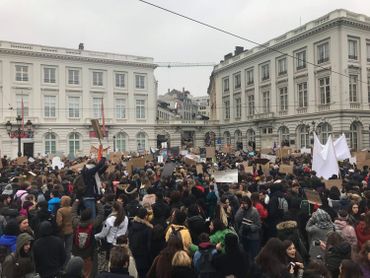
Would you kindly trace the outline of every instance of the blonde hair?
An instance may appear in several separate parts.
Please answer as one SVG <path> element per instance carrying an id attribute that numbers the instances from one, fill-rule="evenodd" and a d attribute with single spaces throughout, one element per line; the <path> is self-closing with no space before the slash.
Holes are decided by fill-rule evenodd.
<path id="1" fill-rule="evenodd" d="M 181 266 L 190 267 L 191 265 L 191 259 L 186 251 L 180 250 L 175 253 L 172 260 L 172 266 Z"/>

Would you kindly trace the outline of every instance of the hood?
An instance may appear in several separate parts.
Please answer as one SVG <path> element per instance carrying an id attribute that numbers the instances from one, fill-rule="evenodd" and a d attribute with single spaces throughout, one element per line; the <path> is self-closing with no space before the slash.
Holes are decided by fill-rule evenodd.
<path id="1" fill-rule="evenodd" d="M 4 235 L 0 237 L 0 245 L 10 246 L 15 245 L 17 240 L 17 236 Z"/>
<path id="2" fill-rule="evenodd" d="M 145 225 L 150 228 L 153 228 L 153 225 L 147 221 L 136 216 L 135 216 L 133 220 L 133 224 L 141 224 Z M 135 226 L 140 229 L 139 227 L 142 225 L 136 225 L 132 227 L 135 228 Z"/>
<path id="3" fill-rule="evenodd" d="M 201 244 L 200 242 L 198 246 L 199 248 L 200 249 L 206 249 L 215 248 L 215 246 L 210 242 L 201 242 Z"/>
<path id="4" fill-rule="evenodd" d="M 27 233 L 22 233 L 17 237 L 16 244 L 16 253 L 19 254 L 24 245 L 29 242 L 33 240 L 33 238 Z"/>
<path id="5" fill-rule="evenodd" d="M 69 207 L 71 203 L 71 198 L 68 196 L 62 196 L 60 203 L 60 206 L 63 207 Z"/>
<path id="6" fill-rule="evenodd" d="M 48 221 L 43 221 L 40 225 L 39 229 L 39 233 L 40 237 L 44 237 L 49 236 L 52 234 L 53 230 L 51 223 Z"/>
<path id="7" fill-rule="evenodd" d="M 338 220 L 338 219 L 334 221 L 334 223 L 336 227 L 336 229 L 340 229 L 341 231 L 347 224 L 347 222 L 343 220 Z"/>
<path id="8" fill-rule="evenodd" d="M 298 227 L 298 225 L 296 221 L 292 221 L 292 220 L 290 221 L 285 221 L 280 223 L 276 225 L 277 230 L 281 230 L 294 229 Z"/>

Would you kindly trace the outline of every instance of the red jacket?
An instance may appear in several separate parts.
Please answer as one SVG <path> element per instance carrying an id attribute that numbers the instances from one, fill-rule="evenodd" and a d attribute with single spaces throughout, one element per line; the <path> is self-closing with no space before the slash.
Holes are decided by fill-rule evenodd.
<path id="1" fill-rule="evenodd" d="M 356 234 L 358 241 L 359 248 L 361 248 L 364 243 L 368 240 L 370 240 L 370 228 L 367 232 L 366 229 L 365 231 L 366 225 L 364 221 L 360 221 L 360 223 L 356 226 L 355 231 L 356 229 Z"/>
<path id="2" fill-rule="evenodd" d="M 268 212 L 266 208 L 260 203 L 257 203 L 254 205 L 258 212 L 260 216 L 261 220 L 263 220 L 267 218 L 268 216 Z"/>

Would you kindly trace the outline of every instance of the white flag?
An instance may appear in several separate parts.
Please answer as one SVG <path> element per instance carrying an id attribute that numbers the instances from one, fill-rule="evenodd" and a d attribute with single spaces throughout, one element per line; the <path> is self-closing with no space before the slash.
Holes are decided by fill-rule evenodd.
<path id="1" fill-rule="evenodd" d="M 331 135 L 329 137 L 324 147 L 323 144 L 322 146 L 316 134 L 314 134 L 313 162 L 312 167 L 313 170 L 316 171 L 318 177 L 323 177 L 328 180 L 332 175 L 338 175 L 339 169 L 336 155 Z"/>
<path id="2" fill-rule="evenodd" d="M 346 138 L 344 134 L 342 134 L 339 138 L 335 140 L 334 145 L 335 151 L 337 158 L 337 160 L 343 160 L 351 158 L 351 154 L 348 146 Z"/>

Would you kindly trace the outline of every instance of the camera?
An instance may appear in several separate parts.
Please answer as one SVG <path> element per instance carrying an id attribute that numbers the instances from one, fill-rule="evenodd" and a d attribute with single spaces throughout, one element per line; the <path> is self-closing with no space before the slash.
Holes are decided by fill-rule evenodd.
<path id="1" fill-rule="evenodd" d="M 320 241 L 319 240 L 315 240 L 313 243 L 314 246 L 320 246 Z"/>

